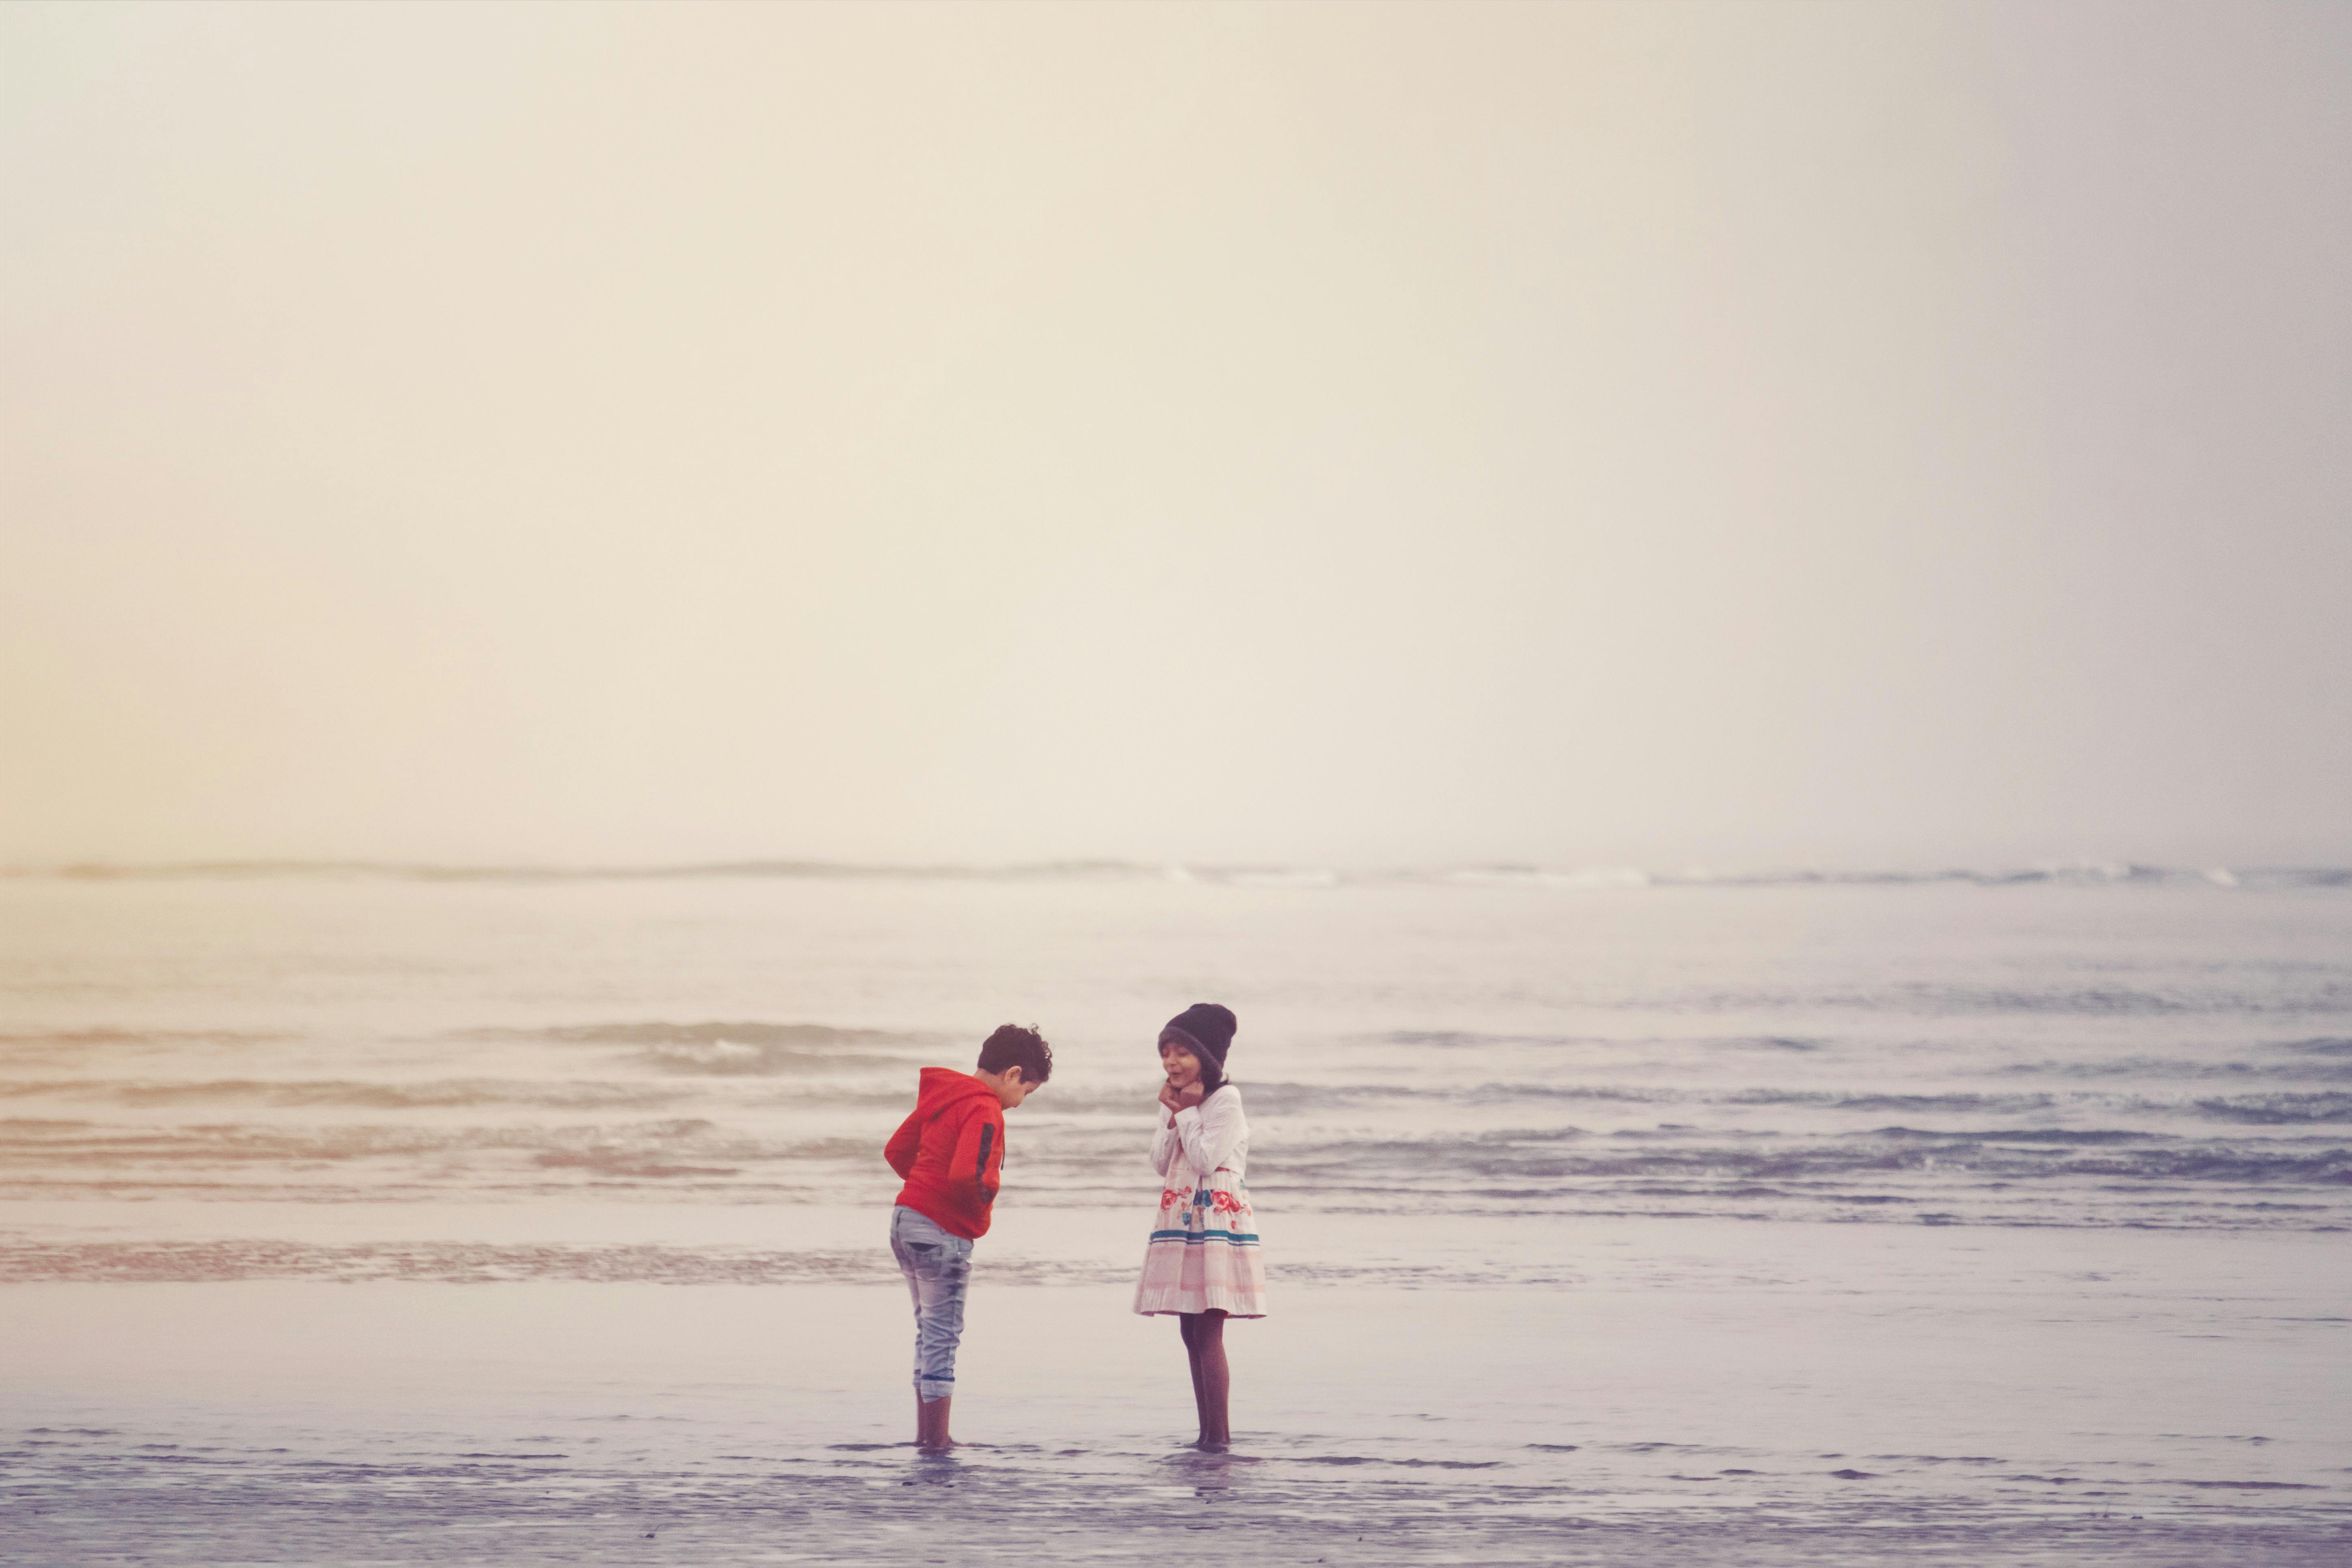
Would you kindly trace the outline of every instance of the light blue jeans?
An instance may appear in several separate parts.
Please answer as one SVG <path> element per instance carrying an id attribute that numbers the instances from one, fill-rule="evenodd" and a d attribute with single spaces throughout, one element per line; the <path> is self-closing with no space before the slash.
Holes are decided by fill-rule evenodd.
<path id="1" fill-rule="evenodd" d="M 908 1285 L 913 1302 L 917 1329 L 913 1380 L 920 1400 L 927 1403 L 950 1396 L 954 1391 L 954 1363 L 963 1325 L 964 1304 L 973 1245 L 972 1240 L 954 1236 L 913 1209 L 899 1205 L 893 1209 L 890 1225 L 890 1246 Z"/>

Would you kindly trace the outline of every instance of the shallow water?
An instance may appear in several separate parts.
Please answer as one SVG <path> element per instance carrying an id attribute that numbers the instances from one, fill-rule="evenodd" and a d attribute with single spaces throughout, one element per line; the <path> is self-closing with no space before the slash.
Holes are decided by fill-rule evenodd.
<path id="1" fill-rule="evenodd" d="M 0 877 L 0 1505 L 42 1561 L 645 1560 L 654 1545 L 713 1560 L 1158 1555 L 1238 1529 L 1264 1559 L 1858 1561 L 1939 1551 L 1958 1560 L 2341 1563 L 2352 1550 L 2352 889 L 2315 874 L 1640 886 L 1568 878 L 1176 879 L 1096 871 L 1017 878 Z M 1233 1005 L 1276 1316 L 1235 1329 L 1237 1458 L 1191 1458 L 1174 1335 L 1122 1310 L 1156 1184 L 1145 1163 L 1157 1023 L 1208 995 Z M 906 1311 L 878 1237 L 893 1184 L 876 1154 L 924 1062 L 956 1062 L 1005 1018 L 1042 1024 L 1058 1049 L 1053 1085 L 1013 1116 L 1004 1212 L 982 1248 L 958 1427 L 987 1444 L 933 1464 L 902 1450 Z"/>

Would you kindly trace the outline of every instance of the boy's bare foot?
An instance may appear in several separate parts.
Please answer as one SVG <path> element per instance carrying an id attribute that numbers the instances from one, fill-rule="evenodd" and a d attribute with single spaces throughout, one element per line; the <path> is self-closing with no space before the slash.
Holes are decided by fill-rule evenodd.
<path id="1" fill-rule="evenodd" d="M 944 1451 L 956 1446 L 950 1434 L 951 1396 L 930 1401 L 921 1401 L 919 1395 L 917 1446 L 919 1450 L 929 1452 Z"/>

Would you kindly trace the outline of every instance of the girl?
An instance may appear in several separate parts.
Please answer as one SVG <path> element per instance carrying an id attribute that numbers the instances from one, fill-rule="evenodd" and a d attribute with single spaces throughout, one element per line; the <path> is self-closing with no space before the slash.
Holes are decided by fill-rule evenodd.
<path id="1" fill-rule="evenodd" d="M 1189 1359 L 1200 1423 L 1199 1447 L 1215 1452 L 1228 1447 L 1230 1372 L 1222 1337 L 1227 1317 L 1263 1318 L 1266 1311 L 1262 1260 L 1245 1183 L 1247 1129 L 1237 1088 L 1223 1079 L 1223 1067 L 1237 1023 L 1232 1011 L 1215 1004 L 1197 1004 L 1171 1020 L 1160 1035 L 1159 1050 L 1166 1079 L 1159 1094 L 1162 1111 L 1151 1154 L 1164 1183 L 1135 1302 L 1137 1313 L 1177 1315 Z"/>

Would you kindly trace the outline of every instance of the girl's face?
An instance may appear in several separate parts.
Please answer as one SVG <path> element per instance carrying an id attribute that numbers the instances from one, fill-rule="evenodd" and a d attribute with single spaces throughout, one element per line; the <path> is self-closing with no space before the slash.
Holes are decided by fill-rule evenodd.
<path id="1" fill-rule="evenodd" d="M 1170 1039 L 1161 1039 L 1159 1047 L 1160 1055 L 1169 1083 L 1178 1089 L 1187 1089 L 1199 1081 L 1200 1076 L 1200 1063 L 1193 1052 L 1183 1045 Z"/>

